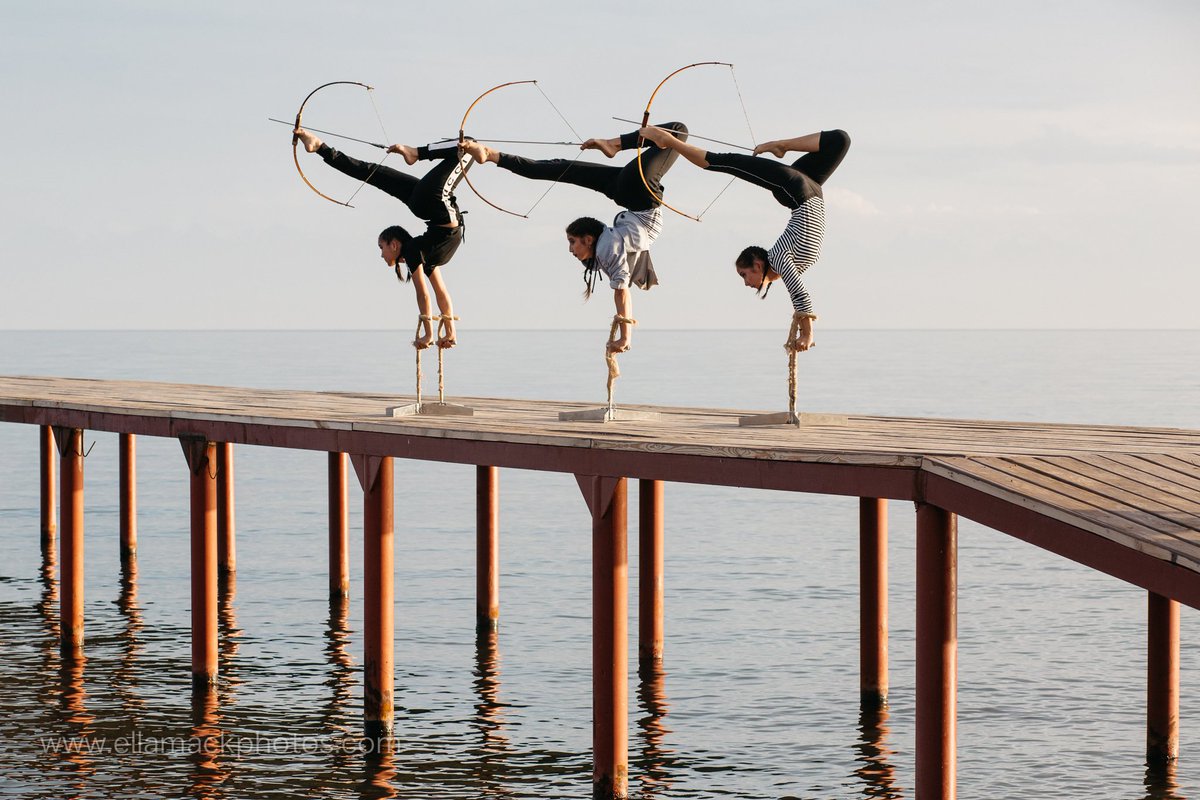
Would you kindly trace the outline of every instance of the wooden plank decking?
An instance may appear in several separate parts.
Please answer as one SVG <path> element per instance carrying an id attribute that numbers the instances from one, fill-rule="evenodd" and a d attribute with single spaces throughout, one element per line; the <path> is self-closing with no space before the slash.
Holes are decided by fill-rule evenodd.
<path id="1" fill-rule="evenodd" d="M 751 411 L 632 406 L 660 414 L 653 422 L 559 422 L 558 411 L 586 408 L 597 404 L 482 398 L 452 398 L 477 410 L 473 417 L 386 417 L 385 408 L 413 401 L 411 397 L 376 394 L 274 390 L 160 383 L 33 377 L 0 377 L 0 420 L 162 436 L 204 436 L 210 440 L 549 470 L 938 502 L 943 507 L 1200 608 L 1200 430 L 857 416 L 838 426 L 744 428 L 736 418 Z"/>

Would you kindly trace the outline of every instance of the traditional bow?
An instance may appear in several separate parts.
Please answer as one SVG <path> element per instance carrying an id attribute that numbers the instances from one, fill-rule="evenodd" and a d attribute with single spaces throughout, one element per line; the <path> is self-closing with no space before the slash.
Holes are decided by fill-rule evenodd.
<path id="1" fill-rule="evenodd" d="M 486 96 L 506 87 L 527 84 L 532 84 L 542 95 L 558 115 L 577 138 L 581 138 L 555 105 L 541 88 L 537 80 L 523 80 L 503 83 L 493 87 L 480 94 L 469 106 L 462 118 L 458 132 L 458 141 L 460 149 L 466 141 L 465 131 L 467 120 L 474 109 Z M 557 181 L 550 186 L 525 213 L 512 211 L 493 202 L 483 195 L 470 180 L 468 172 L 464 172 L 463 177 L 465 182 L 478 198 L 490 206 L 502 212 L 523 218 L 527 218 L 550 190 L 556 185 Z M 537 144 L 579 144 L 576 142 L 527 142 Z"/>
<path id="2" fill-rule="evenodd" d="M 741 101 L 740 87 L 738 87 L 733 63 L 712 61 L 693 63 L 677 69 L 668 75 L 656 86 L 647 103 L 643 115 L 641 127 L 648 126 L 653 103 L 659 91 L 667 82 L 680 73 L 693 68 L 706 65 L 728 66 Z M 639 138 L 637 159 L 639 174 L 646 189 L 655 200 L 662 205 L 680 215 L 698 222 L 720 195 L 724 193 L 725 188 L 717 196 L 699 215 L 693 215 L 679 210 L 669 204 L 653 190 L 646 179 L 642 158 L 643 147 L 645 143 L 644 138 Z M 748 128 L 750 128 L 749 118 L 745 108 L 744 101 L 742 101 L 742 109 L 745 116 Z M 754 140 L 754 135 L 751 127 L 750 132 L 752 143 Z"/>
<path id="3" fill-rule="evenodd" d="M 318 86 L 309 93 L 301 104 L 295 119 L 295 129 L 301 128 L 304 109 L 310 99 L 320 91 L 328 87 L 336 85 L 353 85 L 362 87 L 367 91 L 382 129 L 383 124 L 372 95 L 373 87 L 357 81 L 334 81 Z M 304 183 L 318 195 L 323 198 L 337 204 L 353 208 L 350 202 L 374 172 L 374 169 L 363 181 L 347 201 L 340 201 L 329 196 L 317 189 L 304 173 L 299 161 L 297 148 L 299 137 L 293 133 L 292 143 L 293 149 L 293 159 L 297 170 Z M 375 166 L 376 170 L 385 158 L 387 154 Z M 384 138 L 388 138 L 384 129 Z"/>

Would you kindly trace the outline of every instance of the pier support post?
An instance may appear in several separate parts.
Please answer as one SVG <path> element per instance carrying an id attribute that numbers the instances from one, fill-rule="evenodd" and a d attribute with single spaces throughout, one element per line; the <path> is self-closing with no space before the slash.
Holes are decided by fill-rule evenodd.
<path id="1" fill-rule="evenodd" d="M 180 441 L 190 471 L 191 557 L 192 690 L 203 691 L 216 684 L 218 669 L 218 641 L 217 502 L 217 445 L 200 437 L 181 437 Z"/>
<path id="2" fill-rule="evenodd" d="M 878 708 L 886 704 L 888 691 L 888 605 L 887 500 L 879 498 L 860 498 L 860 685 L 861 703 L 864 708 Z"/>
<path id="3" fill-rule="evenodd" d="M 498 468 L 493 466 L 477 466 L 477 490 L 476 497 L 477 519 L 476 585 L 476 632 L 489 632 L 499 630 L 499 501 Z"/>
<path id="4" fill-rule="evenodd" d="M 61 520 L 59 565 L 60 573 L 60 589 L 61 651 L 65 659 L 81 655 L 84 641 L 84 466 L 83 433 L 82 429 L 60 428 L 53 434 L 61 454 Z"/>
<path id="5" fill-rule="evenodd" d="M 329 510 L 328 514 L 329 528 L 328 548 L 329 556 L 329 592 L 331 598 L 343 598 L 349 596 L 349 545 L 348 522 L 347 459 L 346 453 L 331 451 L 328 455 L 328 494 Z"/>
<path id="6" fill-rule="evenodd" d="M 217 546 L 218 574 L 222 576 L 232 576 L 236 571 L 234 461 L 233 444 L 228 442 L 216 444 L 217 518 Z"/>
<path id="7" fill-rule="evenodd" d="M 394 624 L 393 615 L 394 593 L 394 548 L 393 461 L 391 457 L 351 456 L 352 462 L 364 492 L 364 733 L 371 740 L 384 739 L 392 735 L 394 716 Z"/>
<path id="8" fill-rule="evenodd" d="M 576 475 L 592 515 L 593 568 L 593 797 L 599 800 L 610 800 L 628 797 L 628 569 L 627 546 L 627 480 L 623 478 Z"/>
<path id="9" fill-rule="evenodd" d="M 917 502 L 916 538 L 916 795 L 924 800 L 953 800 L 956 796 L 956 715 L 957 659 L 956 603 L 957 581 L 957 516 L 942 509 L 922 502 Z"/>
<path id="10" fill-rule="evenodd" d="M 123 433 L 119 437 L 119 542 L 120 560 L 123 567 L 128 565 L 136 557 L 137 545 L 137 502 L 136 479 L 136 435 Z"/>
<path id="11" fill-rule="evenodd" d="M 658 668 L 663 660 L 664 638 L 664 525 L 663 514 L 664 486 L 662 480 L 639 480 L 639 664 L 640 670 Z"/>
<path id="12" fill-rule="evenodd" d="M 39 441 L 40 461 L 40 540 L 43 553 L 53 549 L 57 532 L 56 509 L 57 502 L 55 437 L 53 428 L 44 424 L 40 429 Z"/>
<path id="13" fill-rule="evenodd" d="M 1148 595 L 1147 725 L 1146 759 L 1150 767 L 1163 767 L 1175 761 L 1178 754 L 1179 672 L 1179 603 L 1150 591 Z"/>

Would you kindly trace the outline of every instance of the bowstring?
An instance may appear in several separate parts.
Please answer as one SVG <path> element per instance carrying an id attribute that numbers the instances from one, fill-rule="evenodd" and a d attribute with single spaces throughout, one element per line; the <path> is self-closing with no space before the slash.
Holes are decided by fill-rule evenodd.
<path id="1" fill-rule="evenodd" d="M 757 142 L 749 117 L 743 96 L 740 89 L 740 85 L 737 80 L 735 70 L 733 64 L 729 64 L 730 73 L 750 136 L 751 142 L 753 147 L 757 147 Z M 697 220 L 701 219 L 723 195 L 732 185 L 737 176 L 731 178 L 707 206 L 697 215 Z"/>
<path id="2" fill-rule="evenodd" d="M 533 211 L 576 163 L 585 151 L 581 148 L 576 155 L 567 165 L 561 173 L 539 197 L 526 213 L 527 218 Z M 535 80 L 533 84 L 553 109 L 562 121 L 582 143 L 583 138 L 562 113 L 558 107 L 542 89 L 539 82 Z"/>
<path id="3" fill-rule="evenodd" d="M 391 153 L 385 148 L 383 157 L 378 161 L 346 202 L 348 205 L 367 183 Z M 391 142 L 391 137 L 387 132 L 380 112 L 375 101 L 373 88 L 367 88 L 368 96 L 375 114 L 383 132 L 385 142 Z"/>

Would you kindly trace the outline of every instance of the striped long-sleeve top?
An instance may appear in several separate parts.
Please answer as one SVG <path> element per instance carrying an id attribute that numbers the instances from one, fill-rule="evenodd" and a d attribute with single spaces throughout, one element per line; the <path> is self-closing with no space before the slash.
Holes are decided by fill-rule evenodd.
<path id="1" fill-rule="evenodd" d="M 767 251 L 769 267 L 779 274 L 788 290 L 795 312 L 812 313 L 811 299 L 801 279 L 801 274 L 818 261 L 825 228 L 825 209 L 823 196 L 812 196 L 791 211 L 789 222 L 775 244 Z"/>

